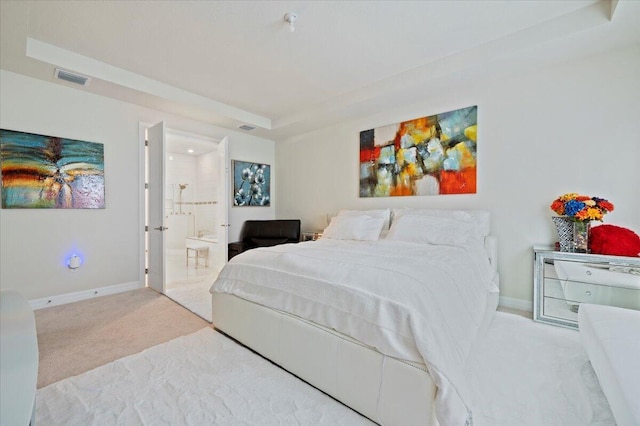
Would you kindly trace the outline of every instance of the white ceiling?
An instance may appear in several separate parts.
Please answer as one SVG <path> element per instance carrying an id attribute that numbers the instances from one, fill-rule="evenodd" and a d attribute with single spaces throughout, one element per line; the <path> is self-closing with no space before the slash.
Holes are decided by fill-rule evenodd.
<path id="1" fill-rule="evenodd" d="M 509 73 L 640 42 L 640 2 L 603 0 L 537 1 L 91 1 L 1 1 L 0 65 L 3 69 L 54 82 L 54 65 L 94 77 L 85 90 L 230 128 L 246 123 L 259 127 L 250 133 L 275 140 L 381 110 L 391 102 L 404 102 L 454 85 L 462 77 L 484 78 Z M 287 11 L 297 12 L 296 30 L 292 34 L 282 18 Z"/>
<path id="2" fill-rule="evenodd" d="M 170 129 L 167 133 L 165 142 L 166 146 L 166 152 L 170 154 L 177 154 L 193 156 L 198 156 L 215 151 L 217 151 L 218 143 L 219 141 L 211 139 L 209 140 L 205 140 L 201 138 L 180 133 Z"/>

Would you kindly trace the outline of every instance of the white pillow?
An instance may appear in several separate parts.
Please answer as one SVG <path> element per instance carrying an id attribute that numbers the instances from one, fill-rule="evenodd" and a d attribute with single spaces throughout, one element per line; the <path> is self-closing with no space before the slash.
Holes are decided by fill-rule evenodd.
<path id="1" fill-rule="evenodd" d="M 388 240 L 394 240 L 423 243 L 460 246 L 465 247 L 472 244 L 476 245 L 483 240 L 476 228 L 476 224 L 471 221 L 464 221 L 449 217 L 405 214 L 395 219 L 387 237 Z"/>
<path id="2" fill-rule="evenodd" d="M 383 231 L 387 231 L 390 227 L 391 211 L 390 209 L 381 209 L 377 210 L 341 210 L 338 212 L 338 216 L 366 216 L 380 218 L 384 219 Z"/>
<path id="3" fill-rule="evenodd" d="M 406 215 L 415 215 L 441 217 L 447 217 L 462 221 L 474 223 L 480 235 L 484 236 L 488 236 L 490 232 L 490 212 L 486 210 L 455 210 L 433 209 L 415 209 L 407 208 L 405 209 L 393 209 L 392 214 L 393 221 L 396 221 L 400 217 Z"/>
<path id="4" fill-rule="evenodd" d="M 330 223 L 323 232 L 322 238 L 341 240 L 348 240 L 371 241 L 377 240 L 380 234 L 384 224 L 384 219 L 379 217 L 377 218 L 369 216 L 363 215 L 352 216 L 348 215 L 340 215 L 332 218 Z"/>

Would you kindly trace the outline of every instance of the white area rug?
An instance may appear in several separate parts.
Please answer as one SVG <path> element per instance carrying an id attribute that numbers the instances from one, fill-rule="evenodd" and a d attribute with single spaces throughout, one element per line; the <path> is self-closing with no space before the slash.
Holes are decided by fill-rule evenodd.
<path id="1" fill-rule="evenodd" d="M 142 425 L 358 425 L 371 423 L 366 419 L 215 331 L 208 328 L 119 360 L 78 376 L 66 379 L 38 390 L 36 424 L 45 425 Z M 497 312 L 486 337 L 474 347 L 467 369 L 471 390 L 475 426 L 557 426 L 616 425 L 609 406 L 579 340 L 579 332 L 533 322 L 520 316 Z"/>
<path id="2" fill-rule="evenodd" d="M 351 425 L 371 425 L 371 422 L 310 386 L 213 330 L 206 328 L 197 332 L 148 349 L 140 353 L 121 359 L 78 376 L 66 379 L 38 390 L 36 398 L 36 424 L 43 425 Z"/>
<path id="3" fill-rule="evenodd" d="M 204 319 L 212 323 L 212 313 L 211 296 L 209 290 L 215 278 L 210 278 L 206 277 L 194 283 L 177 284 L 173 287 L 166 290 L 166 295 L 170 298 Z"/>
<path id="4" fill-rule="evenodd" d="M 467 373 L 472 386 L 474 426 L 539 426 L 543 425 L 558 426 L 615 425 L 615 421 L 598 381 L 579 339 L 579 332 L 534 322 L 520 316 L 497 312 L 486 338 L 479 342 L 473 350 Z"/>

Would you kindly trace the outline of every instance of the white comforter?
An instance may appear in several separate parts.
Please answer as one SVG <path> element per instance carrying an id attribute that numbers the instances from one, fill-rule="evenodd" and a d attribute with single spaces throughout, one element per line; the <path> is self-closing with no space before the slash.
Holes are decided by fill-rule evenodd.
<path id="1" fill-rule="evenodd" d="M 436 415 L 442 425 L 461 425 L 471 421 L 471 411 L 465 402 L 466 385 L 462 372 L 471 346 L 477 335 L 484 318 L 489 291 L 496 291 L 484 251 L 450 246 L 440 246 L 383 240 L 372 242 L 321 240 L 251 250 L 232 259 L 221 272 L 210 291 L 230 293 L 250 301 L 302 317 L 350 336 L 375 348 L 386 355 L 425 363 L 439 388 L 436 403 Z"/>

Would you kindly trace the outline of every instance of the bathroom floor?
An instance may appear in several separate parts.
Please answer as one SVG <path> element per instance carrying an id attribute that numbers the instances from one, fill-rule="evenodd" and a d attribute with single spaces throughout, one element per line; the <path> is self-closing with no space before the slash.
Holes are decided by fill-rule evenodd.
<path id="1" fill-rule="evenodd" d="M 212 322 L 211 305 L 211 299 L 209 291 L 212 284 L 216 279 L 218 271 L 212 266 L 206 267 L 202 264 L 195 268 L 195 259 L 190 259 L 188 268 L 186 265 L 186 252 L 167 254 L 165 258 L 166 264 L 166 295 L 173 300 L 208 321 Z"/>

